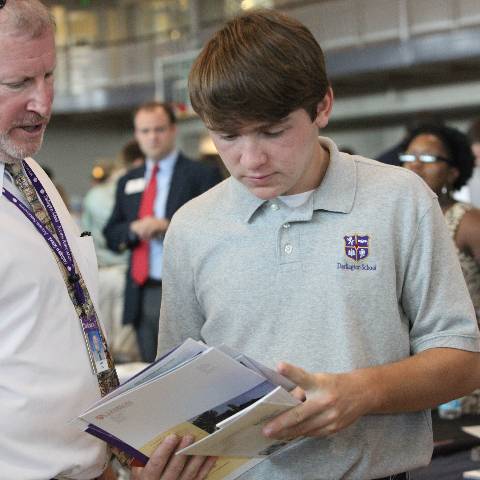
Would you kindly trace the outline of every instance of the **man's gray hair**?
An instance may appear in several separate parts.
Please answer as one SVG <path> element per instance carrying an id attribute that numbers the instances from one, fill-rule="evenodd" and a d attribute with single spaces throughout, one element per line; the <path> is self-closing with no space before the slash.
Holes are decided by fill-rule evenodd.
<path id="1" fill-rule="evenodd" d="M 38 38 L 45 32 L 50 29 L 55 30 L 55 21 L 53 16 L 47 7 L 40 0 L 7 0 L 5 7 L 0 12 L 0 34 L 15 35 L 24 35 L 33 38 Z"/>

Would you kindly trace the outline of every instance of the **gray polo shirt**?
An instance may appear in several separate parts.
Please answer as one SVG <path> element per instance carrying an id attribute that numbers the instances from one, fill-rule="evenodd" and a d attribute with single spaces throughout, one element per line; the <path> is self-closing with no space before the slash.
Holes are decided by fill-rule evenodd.
<path id="1" fill-rule="evenodd" d="M 396 361 L 430 348 L 447 347 L 478 351 L 480 346 L 475 316 L 452 243 L 436 198 L 420 178 L 408 170 L 341 153 L 330 139 L 320 137 L 321 144 L 330 151 L 330 163 L 323 181 L 304 205 L 291 210 L 280 200 L 264 201 L 257 198 L 232 177 L 181 208 L 173 218 L 165 240 L 164 281 L 159 338 L 159 353 L 191 337 L 215 346 L 224 342 L 273 367 L 282 359 L 313 372 L 342 372 Z M 327 438 L 306 440 L 270 458 L 242 476 L 242 480 L 264 478 L 272 480 L 296 479 L 371 479 L 407 470 L 429 463 L 432 450 L 430 411 L 390 415 L 366 415 L 348 428 Z"/>

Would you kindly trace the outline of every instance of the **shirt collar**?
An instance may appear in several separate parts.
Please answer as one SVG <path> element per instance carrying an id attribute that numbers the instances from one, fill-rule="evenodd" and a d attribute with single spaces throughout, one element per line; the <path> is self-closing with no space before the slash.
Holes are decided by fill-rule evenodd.
<path id="1" fill-rule="evenodd" d="M 12 186 L 15 191 L 18 190 L 12 177 L 10 173 L 6 170 L 5 165 L 5 163 L 1 162 L 0 163 L 0 199 L 3 195 L 3 188 L 5 185 L 7 189 L 9 189 L 8 185 L 11 183 Z M 10 186 L 10 190 L 11 192 L 11 188 Z"/>
<path id="2" fill-rule="evenodd" d="M 330 157 L 330 162 L 324 177 L 320 185 L 313 193 L 313 210 L 324 210 L 342 213 L 348 213 L 352 210 L 357 186 L 357 179 L 356 166 L 353 158 L 349 155 L 339 152 L 338 148 L 332 140 L 326 137 L 319 137 L 320 144 L 329 151 Z M 255 196 L 249 192 L 247 188 L 234 178 L 230 176 L 231 180 L 230 194 L 234 196 L 232 204 L 234 209 L 238 208 L 238 213 L 247 224 L 256 212 L 266 201 Z"/>
<path id="3" fill-rule="evenodd" d="M 251 218 L 260 206 L 264 204 L 266 201 L 257 197 L 250 192 L 243 184 L 233 177 L 229 177 L 230 183 L 230 193 L 232 196 L 233 201 L 230 203 L 235 210 L 238 210 L 238 213 L 242 218 L 245 223 L 249 222 Z"/>
<path id="4" fill-rule="evenodd" d="M 160 170 L 163 174 L 170 173 L 173 169 L 175 165 L 179 152 L 175 149 L 169 154 L 165 157 L 160 160 Z M 146 163 L 146 176 L 148 177 L 153 169 L 154 163 L 153 159 L 147 158 Z"/>
<path id="5" fill-rule="evenodd" d="M 343 213 L 348 213 L 352 210 L 357 186 L 357 176 L 356 165 L 353 159 L 350 155 L 339 152 L 338 148 L 332 140 L 326 137 L 319 137 L 320 144 L 330 152 L 330 160 L 328 168 L 320 185 L 313 193 L 313 210 L 321 210 Z"/>

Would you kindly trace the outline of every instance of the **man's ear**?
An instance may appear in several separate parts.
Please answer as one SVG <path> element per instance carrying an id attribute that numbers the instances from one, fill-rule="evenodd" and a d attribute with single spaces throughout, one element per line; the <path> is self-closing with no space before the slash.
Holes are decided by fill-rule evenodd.
<path id="1" fill-rule="evenodd" d="M 333 106 L 333 91 L 331 87 L 329 87 L 322 101 L 317 104 L 316 117 L 314 122 L 319 129 L 325 128 L 328 124 L 329 119 Z"/>

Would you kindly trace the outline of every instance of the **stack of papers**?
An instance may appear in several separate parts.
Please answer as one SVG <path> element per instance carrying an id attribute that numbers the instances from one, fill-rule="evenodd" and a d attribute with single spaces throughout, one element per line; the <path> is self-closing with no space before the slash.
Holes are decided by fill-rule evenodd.
<path id="1" fill-rule="evenodd" d="M 262 427 L 272 418 L 300 403 L 289 391 L 296 387 L 288 379 L 248 357 L 225 346 L 209 347 L 202 343 L 189 339 L 181 345 L 143 370 L 92 406 L 78 417 L 86 431 L 125 451 L 142 463 L 146 463 L 157 446 L 171 433 L 180 435 L 192 434 L 197 441 L 176 454 L 219 456 L 216 464 L 208 476 L 208 480 L 232 480 L 287 444 L 264 437 L 261 433 Z"/>

